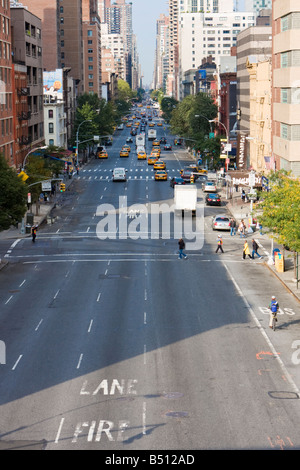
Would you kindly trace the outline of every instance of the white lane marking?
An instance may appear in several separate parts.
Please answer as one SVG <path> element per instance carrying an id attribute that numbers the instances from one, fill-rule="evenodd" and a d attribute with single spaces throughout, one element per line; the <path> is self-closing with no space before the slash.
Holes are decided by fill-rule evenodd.
<path id="1" fill-rule="evenodd" d="M 57 443 L 58 443 L 60 436 L 62 428 L 64 421 L 65 418 L 62 418 L 60 422 L 60 423 L 56 437 L 54 442 Z"/>
<path id="2" fill-rule="evenodd" d="M 81 354 L 79 358 L 78 364 L 77 365 L 77 369 L 79 369 L 82 361 L 83 354 Z"/>
<path id="3" fill-rule="evenodd" d="M 101 293 L 99 293 L 97 297 L 97 302 L 99 302 L 100 301 Z"/>
<path id="4" fill-rule="evenodd" d="M 12 368 L 12 370 L 15 370 L 17 366 L 23 355 L 20 355 L 16 362 Z"/>
<path id="5" fill-rule="evenodd" d="M 142 419 L 143 435 L 147 434 L 146 433 L 146 402 L 143 402 L 143 406 Z"/>
<path id="6" fill-rule="evenodd" d="M 88 330 L 88 333 L 90 333 L 92 327 L 93 321 L 93 319 L 91 319 Z"/>
<path id="7" fill-rule="evenodd" d="M 12 294 L 7 301 L 6 300 L 5 305 L 8 304 L 13 297 Z"/>
<path id="8" fill-rule="evenodd" d="M 23 280 L 21 284 L 20 283 L 19 287 L 22 287 L 26 281 L 27 280 Z"/>
<path id="9" fill-rule="evenodd" d="M 35 329 L 36 332 L 39 328 L 39 327 L 43 321 L 43 320 L 42 318 Z"/>
<path id="10" fill-rule="evenodd" d="M 60 289 L 58 289 L 58 290 L 54 296 L 54 298 L 55 300 L 58 295 L 60 291 Z"/>

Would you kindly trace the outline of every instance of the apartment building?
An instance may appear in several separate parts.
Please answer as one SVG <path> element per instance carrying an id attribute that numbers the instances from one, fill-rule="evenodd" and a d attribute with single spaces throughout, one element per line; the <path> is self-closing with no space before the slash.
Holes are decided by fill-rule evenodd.
<path id="1" fill-rule="evenodd" d="M 101 47 L 105 49 L 110 49 L 114 57 L 115 71 L 120 79 L 126 80 L 126 65 L 124 45 L 123 38 L 120 34 L 108 34 L 108 25 L 102 22 L 101 27 Z"/>
<path id="2" fill-rule="evenodd" d="M 247 65 L 250 81 L 250 119 L 249 136 L 250 138 L 248 143 L 249 147 L 250 159 L 249 163 L 251 168 L 259 172 L 264 172 L 270 169 L 269 164 L 272 155 L 271 142 L 271 80 L 272 65 L 271 58 L 267 60 L 258 62 L 254 57 L 248 59 Z"/>
<path id="3" fill-rule="evenodd" d="M 36 16 L 41 19 L 42 24 L 41 28 L 43 32 L 42 40 L 43 54 L 43 69 L 49 71 L 59 68 L 71 68 L 71 74 L 77 82 L 78 89 L 78 93 L 82 94 L 84 90 L 83 57 L 82 17 L 82 0 L 22 0 L 23 5 Z"/>
<path id="4" fill-rule="evenodd" d="M 40 19 L 35 15 L 24 7 L 20 5 L 19 7 L 11 7 L 11 20 L 13 43 L 12 51 L 14 63 L 25 66 L 27 78 L 26 83 L 26 95 L 26 99 L 22 98 L 22 111 L 16 116 L 17 122 L 16 134 L 18 134 L 20 127 L 24 127 L 24 122 L 27 121 L 28 131 L 28 144 L 27 148 L 37 147 L 43 145 L 44 141 L 43 106 L 43 68 L 42 45 L 42 24 Z M 24 92 L 22 90 L 20 98 L 24 96 Z"/>
<path id="5" fill-rule="evenodd" d="M 154 89 L 159 89 L 161 88 L 165 90 L 166 85 L 166 81 L 169 68 L 169 17 L 163 14 L 161 14 L 159 18 L 156 22 L 156 45 L 155 54 L 154 77 Z"/>
<path id="6" fill-rule="evenodd" d="M 272 98 L 273 102 L 272 111 L 272 128 L 273 134 L 272 143 L 274 163 L 275 169 L 285 169 L 292 172 L 293 175 L 300 176 L 300 156 L 299 152 L 300 130 L 300 3 L 296 0 L 273 0 L 273 20 L 272 24 L 273 38 L 272 64 L 273 68 L 272 73 L 272 83 L 273 89 Z"/>
<path id="7" fill-rule="evenodd" d="M 11 24 L 9 0 L 2 0 L 0 3 L 0 65 L 0 152 L 6 159 L 9 165 L 14 166 L 14 134 L 13 127 L 14 115 L 13 111 L 14 107 L 13 102 L 13 83 L 11 45 L 12 40 L 11 35 Z"/>
<path id="8" fill-rule="evenodd" d="M 101 29 L 100 18 L 98 14 L 98 7 L 97 0 L 82 0 L 82 16 L 83 22 L 82 26 L 83 42 L 84 72 L 84 92 L 91 94 L 96 94 L 101 98 L 102 91 L 101 86 L 102 79 L 101 76 Z"/>
<path id="9" fill-rule="evenodd" d="M 250 12 L 221 12 L 217 13 L 180 13 L 179 41 L 179 59 L 180 98 L 183 96 L 182 82 L 184 71 L 191 69 L 197 69 L 204 57 L 212 56 L 212 60 L 219 65 L 221 56 L 230 56 L 232 47 L 236 45 L 238 36 L 241 31 L 254 25 L 255 23 L 255 15 Z"/>
<path id="10" fill-rule="evenodd" d="M 272 52 L 272 26 L 252 26 L 239 33 L 237 39 L 237 105 L 239 120 L 239 130 L 247 133 L 250 129 L 250 82 L 249 73 L 247 69 L 248 57 L 251 62 L 267 61 L 271 56 Z"/>
<path id="11" fill-rule="evenodd" d="M 166 94 L 175 98 L 175 99 L 179 99 L 179 82 L 178 78 L 179 66 L 179 60 L 178 37 L 178 26 L 179 0 L 169 0 L 169 70 L 166 83 Z"/>

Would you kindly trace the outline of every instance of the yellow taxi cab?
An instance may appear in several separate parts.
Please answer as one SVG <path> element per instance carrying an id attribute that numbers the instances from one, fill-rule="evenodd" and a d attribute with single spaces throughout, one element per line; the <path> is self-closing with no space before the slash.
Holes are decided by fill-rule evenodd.
<path id="1" fill-rule="evenodd" d="M 131 147 L 127 145 L 124 145 L 122 148 L 123 151 L 127 151 L 129 154 L 131 150 Z"/>
<path id="2" fill-rule="evenodd" d="M 154 165 L 155 162 L 157 162 L 158 158 L 157 156 L 151 155 L 148 158 L 148 165 Z"/>
<path id="3" fill-rule="evenodd" d="M 157 126 L 162 126 L 163 125 L 162 122 L 159 121 L 157 124 Z"/>
<path id="4" fill-rule="evenodd" d="M 165 169 L 166 167 L 166 163 L 164 161 L 158 160 L 158 161 L 154 163 L 154 169 L 161 170 Z"/>
<path id="5" fill-rule="evenodd" d="M 129 157 L 129 152 L 127 150 L 123 150 L 123 148 L 120 152 L 120 157 Z"/>
<path id="6" fill-rule="evenodd" d="M 153 150 L 152 148 L 151 155 L 158 155 L 156 156 L 160 157 L 160 154 L 161 152 L 159 148 L 154 148 Z"/>
<path id="7" fill-rule="evenodd" d="M 155 172 L 155 180 L 167 180 L 168 176 L 166 170 L 159 170 Z"/>
<path id="8" fill-rule="evenodd" d="M 108 158 L 108 153 L 106 151 L 102 151 L 98 153 L 98 157 L 101 159 L 106 158 Z"/>
<path id="9" fill-rule="evenodd" d="M 126 125 L 126 127 L 131 127 L 132 123 L 131 125 L 131 122 L 128 122 Z"/>
<path id="10" fill-rule="evenodd" d="M 139 160 L 143 160 L 147 159 L 147 157 L 146 152 L 141 151 L 139 152 L 138 153 L 137 157 Z"/>
<path id="11" fill-rule="evenodd" d="M 149 127 L 153 127 L 156 125 L 152 122 L 150 122 L 149 125 Z"/>
<path id="12" fill-rule="evenodd" d="M 160 141 L 154 140 L 152 144 L 153 148 L 154 146 L 158 146 L 159 148 L 160 144 Z"/>

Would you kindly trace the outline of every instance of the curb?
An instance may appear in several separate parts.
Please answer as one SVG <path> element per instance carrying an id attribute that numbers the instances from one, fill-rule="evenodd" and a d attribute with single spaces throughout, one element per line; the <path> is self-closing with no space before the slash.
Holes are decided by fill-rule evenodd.
<path id="1" fill-rule="evenodd" d="M 0 271 L 5 268 L 8 264 L 8 261 L 2 261 L 1 259 L 0 264 Z"/>
<path id="2" fill-rule="evenodd" d="M 292 290 L 277 274 L 265 261 L 264 264 L 269 270 L 269 271 L 273 273 L 273 274 L 281 283 L 294 297 L 299 303 L 300 301 L 300 299 Z"/>

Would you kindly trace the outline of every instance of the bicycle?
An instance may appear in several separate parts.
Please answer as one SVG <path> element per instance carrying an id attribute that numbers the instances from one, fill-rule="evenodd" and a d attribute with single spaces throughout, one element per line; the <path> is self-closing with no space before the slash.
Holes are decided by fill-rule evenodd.
<path id="1" fill-rule="evenodd" d="M 272 299 L 269 305 L 270 315 L 272 315 L 272 322 L 270 317 L 269 327 L 270 326 L 274 332 L 276 328 L 277 316 L 277 312 L 279 308 L 279 305 L 277 301 L 275 296 L 272 296 Z"/>
<path id="2" fill-rule="evenodd" d="M 272 317 L 272 330 L 275 331 L 276 327 L 277 317 L 276 313 L 275 316 L 272 312 L 273 319 Z"/>

